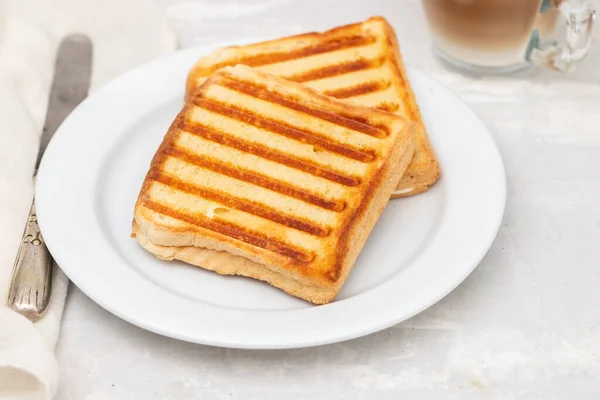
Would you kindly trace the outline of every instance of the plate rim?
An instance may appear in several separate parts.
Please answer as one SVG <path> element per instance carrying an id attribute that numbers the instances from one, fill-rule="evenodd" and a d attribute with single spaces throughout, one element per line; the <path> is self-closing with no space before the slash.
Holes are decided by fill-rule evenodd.
<path id="1" fill-rule="evenodd" d="M 70 114 L 57 131 L 42 160 L 36 184 L 36 199 L 39 224 L 47 244 L 58 264 L 68 266 L 63 269 L 69 278 L 94 302 L 120 318 L 144 329 L 163 335 L 190 342 L 222 347 L 253 349 L 275 349 L 308 347 L 339 342 L 367 335 L 404 321 L 421 312 L 445 297 L 469 276 L 487 253 L 496 237 L 504 216 L 506 204 L 506 172 L 501 154 L 490 131 L 473 110 L 459 97 L 434 78 L 407 65 L 410 74 L 416 74 L 433 83 L 439 90 L 443 90 L 472 115 L 474 121 L 481 125 L 486 134 L 484 139 L 495 157 L 494 162 L 498 163 L 495 173 L 500 173 L 497 190 L 497 211 L 484 243 L 473 257 L 472 265 L 461 269 L 462 273 L 457 275 L 453 281 L 434 295 L 430 295 L 427 301 L 421 301 L 419 306 L 394 318 L 380 318 L 379 323 L 372 323 L 369 327 L 327 337 L 298 340 L 261 341 L 252 343 L 244 343 L 234 340 L 203 340 L 193 335 L 177 333 L 148 322 L 142 318 L 129 314 L 98 297 L 96 291 L 80 280 L 80 276 L 71 267 L 72 256 L 66 255 L 65 246 L 58 237 L 57 226 L 52 226 L 53 217 L 50 209 L 52 204 L 45 200 L 51 198 L 52 183 L 47 176 L 51 176 L 51 164 L 56 157 L 55 153 L 60 154 L 61 139 L 68 134 L 68 129 L 79 116 L 97 100 L 121 84 L 146 71 L 167 65 L 171 62 L 178 63 L 180 59 L 192 59 L 192 55 L 207 53 L 207 48 L 218 47 L 214 44 L 179 51 L 157 59 L 126 72 L 92 94 Z M 352 303 L 370 291 L 342 301 Z M 275 313 L 285 313 L 290 311 L 271 311 Z M 313 310 L 318 307 L 294 311 Z M 183 92 L 183 85 L 178 91 Z M 324 308 L 328 306 L 318 306 Z"/>

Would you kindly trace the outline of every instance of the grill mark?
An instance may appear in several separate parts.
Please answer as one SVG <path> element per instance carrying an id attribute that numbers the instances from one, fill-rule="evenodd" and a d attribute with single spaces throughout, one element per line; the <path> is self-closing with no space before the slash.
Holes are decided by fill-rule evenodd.
<path id="1" fill-rule="evenodd" d="M 196 96 L 193 100 L 194 105 L 205 109 L 243 122 L 248 124 L 292 139 L 300 142 L 315 145 L 342 156 L 366 163 L 371 162 L 375 158 L 373 150 L 369 149 L 365 150 L 334 142 L 327 138 L 317 135 L 312 132 L 295 127 L 282 121 L 278 121 L 255 114 L 248 110 L 229 104 L 225 104 L 215 100 L 210 100 Z"/>
<path id="2" fill-rule="evenodd" d="M 338 200 L 330 200 L 301 189 L 297 188 L 286 183 L 253 171 L 238 167 L 230 167 L 218 161 L 196 155 L 191 154 L 181 149 L 173 147 L 169 147 L 164 150 L 165 154 L 230 177 L 250 183 L 306 202 L 311 204 L 331 211 L 340 212 L 345 208 L 345 202 Z M 205 132 L 202 128 L 186 126 L 183 129 L 188 132 L 222 144 L 227 146 L 228 143 L 219 141 L 221 138 L 216 135 L 212 136 L 209 134 L 205 136 Z"/>
<path id="3" fill-rule="evenodd" d="M 340 99 L 344 99 L 384 90 L 390 87 L 391 83 L 389 82 L 384 82 L 378 81 L 376 82 L 369 82 L 350 87 L 347 87 L 334 90 L 327 91 L 323 92 L 327 95 Z"/>
<path id="4" fill-rule="evenodd" d="M 262 66 L 287 61 L 298 59 L 339 50 L 363 46 L 371 44 L 375 42 L 376 38 L 369 36 L 356 35 L 347 37 L 333 39 L 329 41 L 323 42 L 310 46 L 291 51 L 275 52 L 240 58 L 216 64 L 211 70 L 214 71 L 222 67 L 230 65 L 241 64 L 253 67 Z"/>
<path id="5" fill-rule="evenodd" d="M 398 110 L 399 106 L 397 103 L 393 103 L 385 102 L 375 107 L 377 108 L 384 111 L 390 112 L 394 112 Z"/>
<path id="6" fill-rule="evenodd" d="M 145 200 L 142 205 L 150 210 L 195 226 L 203 228 L 264 249 L 281 255 L 295 259 L 301 262 L 308 263 L 314 259 L 314 255 L 296 249 L 291 246 L 268 237 L 260 232 L 252 232 L 229 222 L 221 220 L 217 217 L 210 219 L 202 215 L 185 213 L 175 209 L 160 204 L 151 200 Z"/>
<path id="7" fill-rule="evenodd" d="M 191 183 L 185 182 L 155 170 L 150 173 L 149 178 L 175 189 L 219 203 L 225 206 L 255 215 L 294 229 L 306 232 L 314 236 L 324 237 L 329 234 L 329 229 L 314 224 L 304 220 L 282 214 L 275 209 L 248 199 L 240 199 L 227 194 Z"/>
<path id="8" fill-rule="evenodd" d="M 381 66 L 385 60 L 385 58 L 381 58 L 373 60 L 360 59 L 331 66 L 314 69 L 294 75 L 289 76 L 285 76 L 286 79 L 294 82 L 303 83 L 315 80 L 323 79 L 358 71 L 368 69 L 377 68 Z"/>
<path id="9" fill-rule="evenodd" d="M 346 115 L 339 115 L 320 109 L 302 104 L 298 101 L 294 101 L 279 94 L 274 92 L 266 87 L 255 82 L 243 82 L 227 77 L 222 77 L 217 84 L 238 92 L 289 108 L 306 114 L 335 124 L 345 128 L 379 138 L 385 138 L 389 133 L 389 128 L 380 126 L 376 127 L 369 124 L 364 118 L 350 117 Z"/>

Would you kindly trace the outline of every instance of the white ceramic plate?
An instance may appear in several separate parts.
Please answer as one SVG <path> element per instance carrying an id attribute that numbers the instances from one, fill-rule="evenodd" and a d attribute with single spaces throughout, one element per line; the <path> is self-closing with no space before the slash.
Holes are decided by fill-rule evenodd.
<path id="1" fill-rule="evenodd" d="M 140 247 L 130 236 L 133 207 L 150 160 L 172 120 L 181 107 L 186 74 L 199 55 L 213 49 L 202 48 L 179 52 L 126 73 L 90 97 L 71 114 L 56 133 L 46 152 L 38 175 L 36 192 L 38 220 L 50 250 L 69 278 L 94 301 L 117 316 L 146 329 L 182 340 L 218 346 L 245 348 L 293 348 L 337 342 L 372 333 L 402 321 L 429 307 L 456 287 L 478 264 L 490 246 L 500 225 L 505 203 L 505 176 L 501 157 L 486 127 L 465 104 L 438 83 L 410 67 L 409 76 L 419 101 L 432 143 L 441 164 L 442 178 L 429 192 L 413 197 L 391 201 L 370 236 L 337 300 L 325 306 L 312 306 L 264 283 L 241 277 L 226 277 L 181 263 L 160 261 Z"/>

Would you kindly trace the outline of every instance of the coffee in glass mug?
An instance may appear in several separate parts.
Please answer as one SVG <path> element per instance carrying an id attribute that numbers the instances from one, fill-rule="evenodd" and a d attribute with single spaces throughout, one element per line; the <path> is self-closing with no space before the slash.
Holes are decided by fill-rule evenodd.
<path id="1" fill-rule="evenodd" d="M 574 64 L 584 58 L 590 48 L 591 32 L 595 12 L 589 0 L 422 0 L 423 6 L 434 40 L 436 52 L 440 57 L 456 66 L 473 71 L 486 72 L 508 72 L 522 69 L 531 63 L 562 71 L 570 70 Z M 556 38 L 555 28 L 558 23 L 566 23 L 566 29 L 563 38 Z"/>

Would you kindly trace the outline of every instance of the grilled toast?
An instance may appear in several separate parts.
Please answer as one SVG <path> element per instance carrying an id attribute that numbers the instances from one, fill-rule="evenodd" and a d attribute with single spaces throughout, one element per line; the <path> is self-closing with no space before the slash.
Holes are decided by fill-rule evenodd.
<path id="1" fill-rule="evenodd" d="M 405 171 L 414 153 L 414 123 L 396 115 L 360 105 L 349 104 L 323 95 L 314 90 L 249 67 L 240 65 L 221 69 L 213 74 L 188 99 L 184 107 L 170 127 L 152 161 L 135 206 L 132 234 L 144 248 L 163 259 L 176 259 L 224 274 L 237 274 L 265 281 L 290 294 L 316 304 L 329 303 L 337 295 L 397 182 Z"/>
<path id="2" fill-rule="evenodd" d="M 417 123 L 415 155 L 406 172 L 393 193 L 392 197 L 402 197 L 424 192 L 439 179 L 440 169 L 427 135 L 416 100 L 407 77 L 394 31 L 383 17 L 373 17 L 363 22 L 339 27 L 320 33 L 310 33 L 254 44 L 223 48 L 199 59 L 188 74 L 186 93 L 190 94 L 214 71 L 223 66 L 243 64 L 271 73 L 316 89 L 327 95 L 342 99 L 346 99 L 396 113 Z"/>

